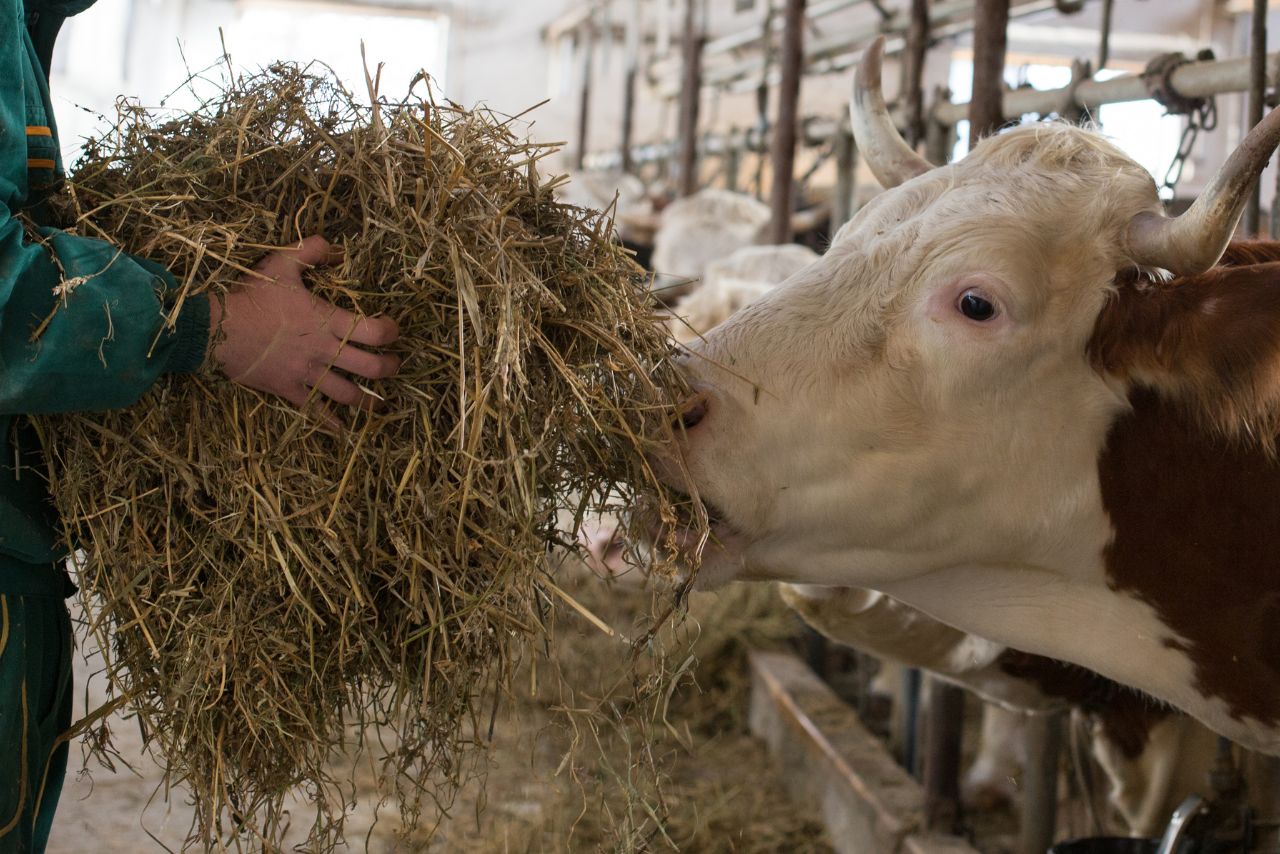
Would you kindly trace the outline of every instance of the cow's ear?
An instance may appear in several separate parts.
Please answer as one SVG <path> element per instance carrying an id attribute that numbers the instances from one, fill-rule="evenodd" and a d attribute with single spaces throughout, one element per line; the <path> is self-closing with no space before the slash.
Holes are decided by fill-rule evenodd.
<path id="1" fill-rule="evenodd" d="M 1258 440 L 1270 447 L 1280 429 L 1280 259 L 1280 244 L 1244 244 L 1208 273 L 1161 282 L 1133 278 L 1120 281 L 1099 317 L 1088 352 L 1097 371 L 1133 385 L 1149 387 L 1168 400 L 1184 407 L 1194 420 L 1227 436 Z M 1257 247 L 1275 247 L 1275 254 L 1263 253 Z"/>

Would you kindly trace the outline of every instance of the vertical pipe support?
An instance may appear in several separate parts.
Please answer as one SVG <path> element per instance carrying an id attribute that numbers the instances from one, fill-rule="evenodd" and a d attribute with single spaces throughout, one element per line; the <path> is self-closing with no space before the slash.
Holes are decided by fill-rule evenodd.
<path id="1" fill-rule="evenodd" d="M 1019 854 L 1044 854 L 1054 842 L 1057 823 L 1058 772 L 1065 728 L 1066 712 L 1059 711 L 1043 714 L 1032 714 L 1027 717 L 1026 736 L 1026 764 L 1019 844 Z"/>
<path id="2" fill-rule="evenodd" d="M 833 236 L 854 214 L 854 197 L 856 186 L 857 152 L 851 130 L 845 123 L 841 123 L 834 139 L 834 153 L 836 161 L 837 179 L 832 205 L 831 224 L 831 232 Z"/>
<path id="3" fill-rule="evenodd" d="M 1248 97 L 1248 128 L 1252 128 L 1262 121 L 1267 80 L 1266 76 L 1267 16 L 1268 0 L 1253 0 L 1250 28 L 1250 85 Z M 1244 222 L 1245 238 L 1253 238 L 1258 235 L 1260 224 L 1261 181 L 1255 178 L 1245 211 Z"/>
<path id="4" fill-rule="evenodd" d="M 804 57 L 803 53 L 806 0 L 786 0 L 782 41 L 782 60 L 778 115 L 774 130 L 771 156 L 773 177 L 771 200 L 770 242 L 777 244 L 790 243 L 793 237 L 791 222 L 794 199 L 794 175 L 799 119 L 799 99 Z"/>
<path id="5" fill-rule="evenodd" d="M 725 155 L 725 188 L 731 192 L 738 192 L 740 187 L 742 159 L 744 149 L 746 144 L 744 140 L 739 138 L 736 133 L 731 133 L 728 139 L 728 143 Z"/>
<path id="6" fill-rule="evenodd" d="M 678 194 L 683 197 L 694 194 L 698 188 L 697 139 L 702 76 L 702 50 L 706 39 L 700 28 L 697 11 L 699 0 L 686 0 L 683 42 L 684 67 L 683 84 L 680 101 L 678 163 Z"/>
<path id="7" fill-rule="evenodd" d="M 929 40 L 929 15 L 928 0 L 911 0 L 910 17 L 906 36 L 901 93 L 900 98 L 904 101 L 906 110 L 906 141 L 914 148 L 922 141 L 925 135 L 923 76 Z"/>
<path id="8" fill-rule="evenodd" d="M 639 76 L 639 61 L 641 34 L 641 0 L 631 0 L 627 19 L 623 101 L 621 124 L 620 162 L 621 170 L 624 174 L 632 174 L 634 169 L 632 154 L 637 87 Z"/>
<path id="9" fill-rule="evenodd" d="M 973 92 L 969 107 L 970 133 L 970 147 L 974 147 L 982 137 L 994 132 L 1004 123 L 1003 113 L 1004 71 L 1007 46 L 1007 32 L 1010 0 L 978 0 L 975 10 L 973 42 Z"/>
<path id="10" fill-rule="evenodd" d="M 577 133 L 577 147 L 575 155 L 575 169 L 580 171 L 584 168 L 589 142 L 589 132 L 592 68 L 594 49 L 594 20 L 588 19 L 583 25 L 581 32 L 583 55 L 582 60 L 580 96 Z"/>
<path id="11" fill-rule="evenodd" d="M 923 783 L 925 792 L 925 823 L 928 830 L 945 833 L 956 833 L 960 820 L 960 801 L 959 782 L 962 760 L 962 739 L 965 695 L 963 689 L 932 676 L 928 681 L 928 709 L 926 715 Z"/>

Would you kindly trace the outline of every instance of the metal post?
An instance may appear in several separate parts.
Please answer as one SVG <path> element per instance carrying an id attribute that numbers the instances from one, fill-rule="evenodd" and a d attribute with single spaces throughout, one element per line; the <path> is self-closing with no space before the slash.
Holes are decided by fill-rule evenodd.
<path id="1" fill-rule="evenodd" d="M 641 13 L 640 0 L 631 0 L 629 14 L 627 20 L 624 87 L 621 138 L 621 168 L 624 174 L 631 174 L 634 166 L 631 151 L 634 133 L 634 117 L 636 102 L 636 93 L 639 74 L 639 56 L 641 33 Z"/>
<path id="2" fill-rule="evenodd" d="M 1251 129 L 1262 120 L 1267 77 L 1266 70 L 1267 14 L 1268 0 L 1254 0 L 1251 18 L 1250 37 L 1250 85 L 1248 103 L 1248 125 Z M 1260 181 L 1255 178 L 1245 211 L 1244 224 L 1245 236 L 1251 238 L 1258 234 L 1260 223 Z"/>
<path id="3" fill-rule="evenodd" d="M 906 108 L 906 140 L 914 149 L 925 135 L 923 77 L 929 38 L 929 15 L 928 0 L 911 0 L 910 21 L 906 35 L 905 56 L 903 66 L 902 98 Z"/>
<path id="4" fill-rule="evenodd" d="M 589 19 L 584 24 L 581 32 L 583 56 L 582 61 L 581 88 L 577 135 L 577 148 L 575 156 L 575 168 L 580 171 L 584 168 L 588 147 L 592 68 L 592 61 L 594 50 L 594 22 Z"/>
<path id="5" fill-rule="evenodd" d="M 955 128 L 938 121 L 935 117 L 939 104 L 950 103 L 951 93 L 947 87 L 937 86 L 934 91 L 930 113 L 925 125 L 925 159 L 935 165 L 944 165 L 949 162 L 955 147 L 956 137 Z"/>
<path id="6" fill-rule="evenodd" d="M 1057 818 L 1057 791 L 1059 764 L 1065 726 L 1066 712 L 1028 715 L 1026 730 L 1026 763 L 1019 854 L 1044 854 L 1055 841 Z"/>
<path id="7" fill-rule="evenodd" d="M 679 121 L 678 192 L 680 196 L 690 196 L 698 190 L 697 158 L 697 136 L 702 72 L 700 59 L 705 36 L 699 30 L 697 10 L 699 0 L 686 0 L 684 40 L 684 74 L 683 89 L 681 93 Z"/>
<path id="8" fill-rule="evenodd" d="M 778 116 L 774 130 L 772 150 L 773 181 L 771 199 L 770 242 L 777 244 L 790 243 L 793 237 L 791 224 L 794 190 L 794 176 L 798 121 L 798 107 L 803 61 L 803 50 L 806 0 L 786 0 L 782 46 L 782 77 L 780 86 Z"/>
<path id="9" fill-rule="evenodd" d="M 964 690 L 932 677 L 929 681 L 929 704 L 926 716 L 926 734 L 923 782 L 925 793 L 925 822 L 930 830 L 946 833 L 957 832 L 960 817 L 959 779 L 961 767 L 962 734 L 964 718 Z"/>
<path id="10" fill-rule="evenodd" d="M 907 668 L 902 673 L 903 699 L 900 711 L 901 754 L 903 767 L 914 776 L 919 776 L 918 760 L 919 750 L 918 742 L 922 675 L 918 668 Z"/>
<path id="11" fill-rule="evenodd" d="M 735 142 L 729 145 L 725 153 L 725 189 L 736 193 L 739 189 L 742 155 L 742 146 Z"/>
<path id="12" fill-rule="evenodd" d="M 970 147 L 976 145 L 979 139 L 997 130 L 1003 123 L 1003 98 L 1004 86 L 1003 75 L 1007 45 L 1007 29 L 1009 18 L 1009 0 L 979 0 L 975 9 L 973 44 L 973 94 L 969 108 L 970 134 Z"/>
<path id="13" fill-rule="evenodd" d="M 1110 44 L 1110 39 L 1113 17 L 1114 0 L 1104 0 L 1103 4 L 1098 65 L 1098 71 L 1105 69 L 1109 60 Z"/>
<path id="14" fill-rule="evenodd" d="M 857 162 L 857 153 L 852 133 L 848 127 L 842 124 L 834 139 L 834 152 L 836 160 L 837 178 L 831 216 L 831 231 L 833 235 L 840 227 L 851 219 L 854 212 L 855 181 Z"/>

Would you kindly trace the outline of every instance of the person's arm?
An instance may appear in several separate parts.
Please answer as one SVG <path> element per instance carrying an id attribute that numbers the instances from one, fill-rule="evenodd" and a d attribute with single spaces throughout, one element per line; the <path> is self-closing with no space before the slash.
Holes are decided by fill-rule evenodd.
<path id="1" fill-rule="evenodd" d="M 106 243 L 52 230 L 43 231 L 44 244 L 28 240 L 21 223 L 0 202 L 0 414 L 33 413 L 106 409 L 128 405 L 142 395 L 162 373 L 191 372 L 203 362 L 209 338 L 209 305 L 206 297 L 187 298 L 171 327 L 164 324 L 173 281 L 162 269 L 126 254 Z M 0 198 L 12 196 L 0 185 Z"/>

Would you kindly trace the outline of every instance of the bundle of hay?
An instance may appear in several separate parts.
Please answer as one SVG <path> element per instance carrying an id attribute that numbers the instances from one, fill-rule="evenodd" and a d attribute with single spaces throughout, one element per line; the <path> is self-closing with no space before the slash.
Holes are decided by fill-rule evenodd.
<path id="1" fill-rule="evenodd" d="M 184 783 L 200 810 L 193 840 L 272 845 L 288 823 L 282 800 L 292 789 L 315 806 L 308 848 L 326 848 L 339 838 L 345 804 L 342 784 L 326 770 L 335 750 L 371 749 L 398 791 L 406 824 L 413 825 L 424 798 L 446 801 L 468 743 L 484 740 L 498 695 L 527 641 L 539 637 L 552 602 L 570 599 L 545 573 L 545 550 L 574 532 L 555 529 L 555 508 L 572 494 L 577 514 L 602 511 L 610 493 L 668 521 L 692 517 L 671 502 L 644 462 L 647 449 L 670 440 L 670 408 L 684 393 L 639 270 L 613 241 L 607 217 L 558 203 L 536 166 L 549 149 L 521 141 L 508 120 L 419 97 L 365 107 L 330 79 L 284 64 L 236 82 L 193 113 L 160 117 L 127 107 L 114 130 L 89 146 L 60 204 L 66 226 L 158 261 L 175 273 L 187 293 L 224 291 L 268 250 L 319 233 L 346 250 L 341 264 L 311 272 L 311 289 L 344 309 L 397 320 L 402 371 L 372 389 L 387 402 L 382 413 L 345 413 L 349 426 L 337 436 L 313 416 L 232 383 L 214 372 L 162 381 L 142 402 L 124 411 L 42 418 L 55 500 L 76 547 L 79 581 L 114 691 L 135 714 L 173 782 Z M 394 750 L 347 742 L 366 722 L 394 730 Z"/>

